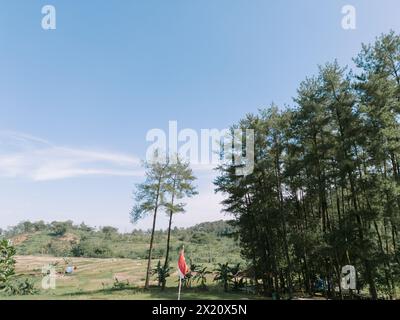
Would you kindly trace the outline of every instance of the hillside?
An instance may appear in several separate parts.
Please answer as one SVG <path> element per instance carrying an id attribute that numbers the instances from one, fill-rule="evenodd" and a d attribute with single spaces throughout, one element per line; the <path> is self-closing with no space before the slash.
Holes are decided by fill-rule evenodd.
<path id="1" fill-rule="evenodd" d="M 95 229 L 84 224 L 76 225 L 71 221 L 61 222 L 54 222 L 47 224 L 41 221 L 37 222 L 25 221 L 3 232 L 2 236 L 11 240 L 16 247 L 18 255 L 48 255 L 58 257 L 112 258 L 147 259 L 148 247 L 150 235 L 148 231 L 138 230 L 123 234 L 113 227 L 108 226 Z M 240 256 L 240 249 L 237 241 L 234 236 L 235 231 L 229 222 L 223 221 L 201 223 L 189 228 L 174 228 L 171 233 L 171 258 L 176 259 L 180 247 L 184 244 L 187 258 L 195 263 L 211 263 L 228 262 L 232 263 L 243 262 Z M 155 235 L 155 244 L 153 254 L 153 259 L 163 259 L 166 247 L 167 231 L 158 230 Z"/>

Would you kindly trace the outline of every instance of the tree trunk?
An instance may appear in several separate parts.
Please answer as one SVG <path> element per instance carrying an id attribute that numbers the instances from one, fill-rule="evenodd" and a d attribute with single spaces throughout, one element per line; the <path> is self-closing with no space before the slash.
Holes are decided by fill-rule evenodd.
<path id="1" fill-rule="evenodd" d="M 149 252 L 147 268 L 145 285 L 145 289 L 147 289 L 149 288 L 149 284 L 151 269 L 151 262 L 153 245 L 155 229 L 156 219 L 157 211 L 157 207 L 154 212 L 153 220 L 153 224 L 151 236 Z"/>
<path id="2" fill-rule="evenodd" d="M 145 289 L 149 289 L 149 285 L 151 270 L 151 262 L 153 246 L 154 237 L 156 222 L 159 198 L 160 194 L 161 182 L 161 177 L 158 182 L 159 182 L 158 186 L 154 212 L 153 219 L 152 231 L 151 236 L 149 251 L 148 261 L 146 275 L 145 285 Z"/>
<path id="3" fill-rule="evenodd" d="M 169 222 L 168 231 L 167 244 L 166 255 L 164 265 L 164 272 L 168 266 L 169 253 L 170 249 L 170 238 L 172 221 L 173 213 L 172 208 L 170 211 Z M 174 203 L 175 193 L 175 188 L 176 184 L 175 179 L 173 185 L 173 190 L 171 198 L 171 205 L 173 208 Z M 164 277 L 162 285 L 162 290 L 166 289 L 165 288 L 166 283 L 166 279 Z"/>
<path id="4" fill-rule="evenodd" d="M 170 236 L 171 232 L 172 218 L 173 214 L 171 210 L 170 212 L 169 223 L 168 230 L 167 243 L 167 247 L 166 254 L 164 265 L 164 269 L 165 271 L 168 266 L 168 263 L 170 247 Z M 164 277 L 162 285 L 162 290 L 164 290 L 166 285 L 166 280 Z"/>

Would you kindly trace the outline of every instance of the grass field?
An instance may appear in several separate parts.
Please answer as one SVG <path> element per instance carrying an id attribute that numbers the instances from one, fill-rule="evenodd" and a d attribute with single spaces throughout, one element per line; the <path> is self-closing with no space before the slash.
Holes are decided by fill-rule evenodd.
<path id="1" fill-rule="evenodd" d="M 153 281 L 150 290 L 143 289 L 145 279 L 146 261 L 142 260 L 120 259 L 73 258 L 69 259 L 76 268 L 72 275 L 64 275 L 66 263 L 62 258 L 47 256 L 16 256 L 16 273 L 22 277 L 28 277 L 34 280 L 38 293 L 34 295 L 24 296 L 0 296 L 0 299 L 121 299 L 177 299 L 178 276 L 175 271 L 168 280 L 166 290 L 162 292 L 157 286 L 157 282 Z M 182 289 L 182 299 L 259 299 L 260 297 L 244 293 L 226 293 L 212 282 L 211 276 L 208 282 L 210 286 L 206 292 L 195 287 Z M 42 273 L 42 267 L 49 264 L 56 264 L 56 288 L 47 290 L 41 289 Z M 122 288 L 118 288 L 113 285 L 116 278 L 120 283 L 130 283 Z"/>

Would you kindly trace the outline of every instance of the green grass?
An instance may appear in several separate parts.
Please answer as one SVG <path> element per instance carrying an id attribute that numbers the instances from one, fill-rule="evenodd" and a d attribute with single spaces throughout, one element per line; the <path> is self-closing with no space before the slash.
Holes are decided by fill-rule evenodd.
<path id="1" fill-rule="evenodd" d="M 169 287 L 162 291 L 158 288 L 152 287 L 148 290 L 133 287 L 128 289 L 92 290 L 87 291 L 80 289 L 75 292 L 67 292 L 62 294 L 54 293 L 41 293 L 36 295 L 24 296 L 0 296 L 0 300 L 82 300 L 177 300 L 178 289 Z M 262 299 L 262 297 L 237 293 L 226 293 L 216 287 L 212 287 L 207 291 L 201 291 L 194 289 L 182 289 L 181 298 L 183 300 L 239 300 Z"/>

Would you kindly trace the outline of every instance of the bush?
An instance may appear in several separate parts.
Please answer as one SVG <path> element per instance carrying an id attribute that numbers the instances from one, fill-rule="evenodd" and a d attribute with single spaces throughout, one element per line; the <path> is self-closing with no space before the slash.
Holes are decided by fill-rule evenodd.
<path id="1" fill-rule="evenodd" d="M 240 266 L 240 262 L 232 267 L 230 267 L 230 271 L 232 276 L 231 283 L 232 281 L 232 287 L 233 291 L 240 291 L 245 285 L 244 278 L 240 275 L 242 274 Z"/>
<path id="2" fill-rule="evenodd" d="M 82 241 L 71 248 L 70 254 L 75 257 L 80 257 L 101 258 L 106 258 L 112 256 L 112 252 L 110 248 L 106 245 L 104 243 L 97 241 L 85 240 L 87 241 Z"/>
<path id="3" fill-rule="evenodd" d="M 232 278 L 231 270 L 228 263 L 223 264 L 219 263 L 218 262 L 218 266 L 215 270 L 216 272 L 216 276 L 214 277 L 214 281 L 216 281 L 222 284 L 225 292 L 229 291 L 228 290 L 229 283 L 231 282 Z"/>
<path id="4" fill-rule="evenodd" d="M 69 243 L 55 240 L 51 240 L 47 245 L 47 252 L 52 255 L 56 256 L 60 256 L 64 257 L 69 255 L 71 250 L 71 244 Z"/>
<path id="5" fill-rule="evenodd" d="M 25 279 L 16 279 L 12 281 L 6 286 L 5 291 L 8 295 L 32 295 L 37 293 L 37 290 L 35 289 L 33 281 L 27 278 L 23 278 Z"/>
<path id="6" fill-rule="evenodd" d="M 164 247 L 154 247 L 152 253 L 152 258 L 154 259 L 158 258 L 159 259 L 163 258 L 164 254 L 165 256 L 165 251 L 166 251 Z M 146 254 L 145 256 L 147 259 L 149 252 L 149 250 L 146 250 Z"/>
<path id="7" fill-rule="evenodd" d="M 194 276 L 193 275 L 193 280 L 200 284 L 200 288 L 204 290 L 207 290 L 207 283 L 206 285 L 207 279 L 207 275 L 211 274 L 211 272 L 207 270 L 207 267 L 199 266 L 198 266 L 197 270 Z"/>
<path id="8" fill-rule="evenodd" d="M 15 263 L 14 256 L 16 252 L 15 248 L 11 244 L 8 240 L 4 239 L 0 241 L 0 290 L 6 288 L 9 284 L 10 279 L 15 273 Z"/>
<path id="9" fill-rule="evenodd" d="M 207 234 L 203 232 L 198 232 L 200 233 L 194 233 L 191 238 L 191 242 L 193 243 L 200 244 L 204 244 L 209 243 L 210 240 L 208 239 L 210 238 Z"/>
<path id="10" fill-rule="evenodd" d="M 114 280 L 113 286 L 112 288 L 114 289 L 121 290 L 129 288 L 130 285 L 128 280 L 127 280 L 124 282 L 119 281 L 116 277 Z"/>
<path id="11" fill-rule="evenodd" d="M 67 224 L 63 222 L 53 222 L 51 225 L 51 234 L 55 236 L 62 236 L 66 233 L 67 229 Z"/>
<path id="12" fill-rule="evenodd" d="M 156 275 L 159 287 L 164 286 L 165 286 L 166 280 L 170 275 L 170 270 L 169 266 L 164 267 L 164 266 L 161 265 L 161 261 L 159 260 L 156 268 L 152 270 L 152 274 L 155 275 Z"/>
<path id="13" fill-rule="evenodd" d="M 83 247 L 79 244 L 78 244 L 74 246 L 73 246 L 71 250 L 71 255 L 74 257 L 83 257 L 85 254 Z"/>
<path id="14" fill-rule="evenodd" d="M 228 262 L 224 264 L 218 263 L 218 267 L 213 271 L 216 271 L 216 275 L 213 281 L 216 281 L 223 285 L 224 291 L 227 292 L 230 284 L 232 284 L 232 288 L 234 291 L 238 291 L 242 289 L 245 285 L 244 279 L 241 272 L 240 263 L 230 267 Z"/>

